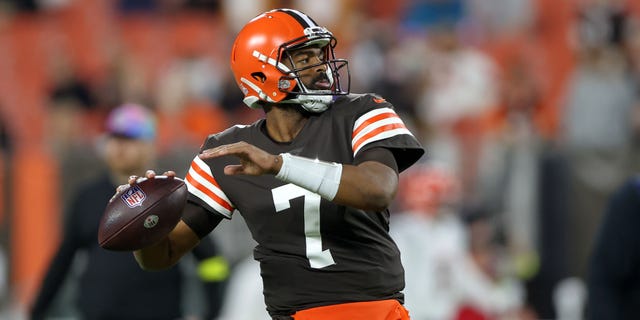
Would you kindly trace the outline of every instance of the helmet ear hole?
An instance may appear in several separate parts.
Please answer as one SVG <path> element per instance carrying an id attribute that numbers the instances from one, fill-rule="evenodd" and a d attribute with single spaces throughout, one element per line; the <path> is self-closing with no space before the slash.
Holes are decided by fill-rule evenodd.
<path id="1" fill-rule="evenodd" d="M 262 72 L 253 72 L 252 74 L 251 72 L 251 77 L 256 80 L 262 83 L 264 83 L 266 81 L 266 77 L 264 73 Z"/>

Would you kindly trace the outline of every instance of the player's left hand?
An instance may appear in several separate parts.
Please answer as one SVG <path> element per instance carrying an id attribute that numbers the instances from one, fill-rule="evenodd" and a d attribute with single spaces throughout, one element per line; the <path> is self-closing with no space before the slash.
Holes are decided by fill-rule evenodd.
<path id="1" fill-rule="evenodd" d="M 224 173 L 228 175 L 244 174 L 249 175 L 278 174 L 283 161 L 279 155 L 273 155 L 251 144 L 242 141 L 236 143 L 223 145 L 210 149 L 203 150 L 199 157 L 204 160 L 227 155 L 232 155 L 237 157 L 241 160 L 239 165 L 229 165 L 224 168 Z"/>
<path id="2" fill-rule="evenodd" d="M 132 185 L 136 183 L 140 177 L 139 177 L 135 175 L 131 175 L 128 180 L 127 185 L 122 185 L 117 188 L 123 187 L 127 187 Z M 155 178 L 157 174 L 154 170 L 148 169 L 145 173 L 145 178 L 150 179 L 151 179 Z M 162 174 L 167 177 L 170 178 L 174 178 L 177 174 L 173 171 L 166 171 Z"/>
<path id="3" fill-rule="evenodd" d="M 138 180 L 139 178 L 141 178 L 136 175 L 131 175 L 128 180 L 127 184 L 123 184 L 116 187 L 116 190 L 114 194 L 111 198 L 110 202 L 121 192 L 129 188 L 135 184 Z M 145 176 L 148 180 L 149 179 L 155 178 L 156 174 L 154 170 L 148 170 L 145 172 Z M 174 178 L 177 174 L 173 171 L 166 171 L 162 174 L 170 178 Z"/>

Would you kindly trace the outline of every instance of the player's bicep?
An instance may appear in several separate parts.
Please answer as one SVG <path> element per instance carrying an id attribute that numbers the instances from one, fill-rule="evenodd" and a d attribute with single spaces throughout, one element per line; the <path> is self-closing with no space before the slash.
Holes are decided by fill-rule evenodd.
<path id="1" fill-rule="evenodd" d="M 374 161 L 383 164 L 393 170 L 397 175 L 399 171 L 397 163 L 393 153 L 387 148 L 377 147 L 378 148 L 373 148 L 363 151 L 357 155 L 354 160 L 354 165 L 358 166 L 363 163 L 369 161 Z"/>
<path id="2" fill-rule="evenodd" d="M 397 163 L 392 152 L 386 148 L 378 147 L 362 151 L 354 160 L 354 164 L 360 173 L 358 178 L 361 182 L 359 188 L 364 190 L 373 188 L 373 193 L 387 197 L 393 198 L 397 190 L 399 172 Z"/>
<path id="3" fill-rule="evenodd" d="M 188 201 L 182 215 L 182 221 L 196 234 L 199 239 L 201 239 L 207 235 L 222 221 L 223 217 L 212 213 L 206 210 L 201 206 Z"/>
<path id="4" fill-rule="evenodd" d="M 398 178 L 398 170 L 392 152 L 384 148 L 373 148 L 365 150 L 356 157 L 353 165 L 347 165 L 343 166 L 339 189 L 338 193 L 334 199 L 337 203 L 343 204 L 366 210 L 380 211 L 387 209 L 394 197 L 397 190 Z"/>

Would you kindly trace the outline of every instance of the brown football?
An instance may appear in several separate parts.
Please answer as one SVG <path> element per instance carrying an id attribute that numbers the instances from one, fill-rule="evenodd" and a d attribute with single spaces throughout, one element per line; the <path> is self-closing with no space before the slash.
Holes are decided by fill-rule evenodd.
<path id="1" fill-rule="evenodd" d="M 187 188 L 183 180 L 173 177 L 157 176 L 151 179 L 141 178 L 129 188 L 119 192 L 108 202 L 99 225 L 98 236 L 98 243 L 102 248 L 117 251 L 131 251 L 140 249 L 156 243 L 169 233 L 179 221 L 188 195 Z"/>

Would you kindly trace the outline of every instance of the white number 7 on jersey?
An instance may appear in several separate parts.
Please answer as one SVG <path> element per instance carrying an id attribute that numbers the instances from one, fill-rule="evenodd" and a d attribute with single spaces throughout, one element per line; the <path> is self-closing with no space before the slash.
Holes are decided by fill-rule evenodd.
<path id="1" fill-rule="evenodd" d="M 320 206 L 321 198 L 319 195 L 293 184 L 288 184 L 272 189 L 272 192 L 276 213 L 290 208 L 290 200 L 304 196 L 304 229 L 306 244 L 306 255 L 312 268 L 323 268 L 335 264 L 333 258 L 329 249 L 322 251 L 322 242 L 320 230 Z"/>

